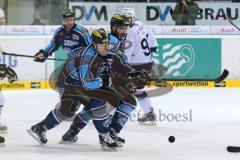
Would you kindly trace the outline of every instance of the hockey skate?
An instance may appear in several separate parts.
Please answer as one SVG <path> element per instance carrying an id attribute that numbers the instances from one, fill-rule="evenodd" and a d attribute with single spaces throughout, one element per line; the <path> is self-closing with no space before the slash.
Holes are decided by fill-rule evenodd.
<path id="1" fill-rule="evenodd" d="M 111 128 L 110 131 L 110 137 L 117 143 L 118 147 L 123 147 L 124 143 L 125 143 L 125 139 L 122 138 L 117 135 L 119 134 L 115 132 L 114 129 Z"/>
<path id="2" fill-rule="evenodd" d="M 38 124 L 33 126 L 32 125 L 31 129 L 28 129 L 27 132 L 30 136 L 34 138 L 40 145 L 46 144 L 47 142 L 46 133 L 46 129 L 44 129 L 44 127 L 42 125 Z"/>
<path id="3" fill-rule="evenodd" d="M 149 126 L 156 126 L 157 125 L 156 121 L 157 123 L 157 119 L 155 114 L 153 110 L 152 110 L 148 113 L 146 113 L 142 115 L 142 116 L 138 118 L 138 121 L 140 125 Z"/>
<path id="4" fill-rule="evenodd" d="M 77 142 L 78 138 L 71 130 L 69 130 L 62 136 L 62 140 L 58 143 L 63 144 L 72 144 Z"/>
<path id="5" fill-rule="evenodd" d="M 0 122 L 0 134 L 6 134 L 8 129 L 8 127 Z"/>
<path id="6" fill-rule="evenodd" d="M 5 141 L 4 137 L 1 137 L 0 135 L 0 147 L 4 147 L 5 145 Z"/>
<path id="7" fill-rule="evenodd" d="M 99 137 L 99 142 L 103 151 L 117 151 L 116 148 L 117 147 L 118 147 L 117 143 L 110 137 L 109 133 L 107 134 L 100 134 Z"/>

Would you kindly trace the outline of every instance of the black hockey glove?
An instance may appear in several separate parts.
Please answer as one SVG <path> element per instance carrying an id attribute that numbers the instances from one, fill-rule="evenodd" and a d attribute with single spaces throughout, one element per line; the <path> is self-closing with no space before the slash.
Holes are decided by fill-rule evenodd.
<path id="1" fill-rule="evenodd" d="M 16 72 L 11 68 L 10 67 L 6 67 L 6 77 L 8 78 L 8 82 L 10 83 L 14 83 L 13 82 L 18 80 Z"/>
<path id="2" fill-rule="evenodd" d="M 148 72 L 144 70 L 140 71 L 132 71 L 127 74 L 128 79 L 129 78 L 138 77 L 139 76 L 148 74 Z"/>
<path id="3" fill-rule="evenodd" d="M 0 80 L 3 80 L 6 76 L 6 65 L 4 64 L 0 64 Z"/>
<path id="4" fill-rule="evenodd" d="M 41 49 L 39 52 L 34 55 L 34 61 L 43 63 L 44 61 L 45 63 L 45 59 L 46 60 L 48 56 L 44 51 L 44 50 Z"/>

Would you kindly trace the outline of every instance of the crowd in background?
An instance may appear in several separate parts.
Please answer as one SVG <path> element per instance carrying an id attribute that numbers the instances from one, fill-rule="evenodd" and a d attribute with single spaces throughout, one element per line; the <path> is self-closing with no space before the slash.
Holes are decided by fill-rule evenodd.
<path id="1" fill-rule="evenodd" d="M 180 0 L 72 0 L 70 1 L 83 2 L 136 2 L 134 3 L 139 2 L 146 2 L 144 3 L 151 2 L 162 2 L 160 3 L 167 2 L 177 2 Z M 214 1 L 231 2 L 240 2 L 240 0 L 194 0 L 197 1 L 205 1 L 209 2 Z"/>
<path id="2" fill-rule="evenodd" d="M 136 2 L 134 3 L 139 2 L 146 2 L 144 3 L 151 2 L 162 2 L 160 3 L 167 2 L 177 2 L 180 0 L 72 0 L 70 1 L 83 2 Z M 194 0 L 197 1 L 205 1 L 209 2 L 214 1 L 231 2 L 240 2 L 240 0 Z"/>
<path id="3" fill-rule="evenodd" d="M 27 22 L 28 24 L 33 25 L 50 25 L 61 24 L 61 18 L 58 17 L 66 7 L 68 7 L 69 2 L 136 2 L 162 2 L 160 3 L 167 2 L 175 2 L 176 6 L 170 10 L 172 19 L 175 23 L 175 25 L 195 25 L 199 7 L 198 4 L 199 1 L 212 2 L 214 5 L 214 2 L 240 2 L 240 0 L 216 0 L 218 1 L 212 0 L 60 0 L 5 0 L 0 0 L 0 25 L 7 24 L 13 25 L 18 24 L 26 24 L 26 22 L 16 21 L 22 16 L 18 14 L 19 8 L 16 8 L 22 3 L 28 4 L 26 3 L 28 2 L 32 4 L 32 8 L 25 9 L 23 6 L 22 10 L 27 10 L 27 9 L 32 10 L 30 15 L 32 16 L 27 15 L 29 20 L 31 19 L 31 22 Z M 9 17 L 13 18 L 12 22 L 9 22 Z M 8 8 L 12 9 L 12 12 L 10 13 Z M 12 14 L 13 11 L 16 15 Z M 17 18 L 15 17 L 20 16 Z"/>

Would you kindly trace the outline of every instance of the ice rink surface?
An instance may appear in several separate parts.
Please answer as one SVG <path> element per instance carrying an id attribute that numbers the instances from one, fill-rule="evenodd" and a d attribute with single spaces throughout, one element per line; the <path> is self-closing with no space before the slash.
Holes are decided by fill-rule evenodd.
<path id="1" fill-rule="evenodd" d="M 176 89 L 165 95 L 152 98 L 155 109 L 159 113 L 171 115 L 182 114 L 189 114 L 191 109 L 192 114 L 188 121 L 173 122 L 165 121 L 158 122 L 157 126 L 141 126 L 135 121 L 128 122 L 127 126 L 122 132 L 121 136 L 126 139 L 126 143 L 124 147 L 115 152 L 103 152 L 100 147 L 96 130 L 91 123 L 78 135 L 79 139 L 77 143 L 72 145 L 57 144 L 70 125 L 68 122 L 63 123 L 54 129 L 49 131 L 47 135 L 48 139 L 48 143 L 44 146 L 39 145 L 26 133 L 26 129 L 43 119 L 55 106 L 58 101 L 58 94 L 50 90 L 20 91 L 4 91 L 6 101 L 6 105 L 3 111 L 2 122 L 9 126 L 8 135 L 4 135 L 6 139 L 6 147 L 0 149 L 0 160 L 42 160 L 46 159 L 53 160 L 81 160 L 85 159 L 90 160 L 106 160 L 110 159 L 131 160 L 240 160 L 240 154 L 233 154 L 226 152 L 226 145 L 240 145 L 240 89 L 219 88 L 199 89 Z M 172 135 L 176 137 L 175 143 L 168 143 L 168 137 Z"/>

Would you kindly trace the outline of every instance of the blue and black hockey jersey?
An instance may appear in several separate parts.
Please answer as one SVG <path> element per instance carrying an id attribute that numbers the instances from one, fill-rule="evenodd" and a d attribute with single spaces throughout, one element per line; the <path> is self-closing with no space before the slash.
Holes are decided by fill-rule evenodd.
<path id="1" fill-rule="evenodd" d="M 56 30 L 54 35 L 51 41 L 47 47 L 44 50 L 47 55 L 50 55 L 60 47 L 62 47 L 66 52 L 68 56 L 69 57 L 73 56 L 73 55 L 78 52 L 75 52 L 87 46 L 92 42 L 91 37 L 89 33 L 85 28 L 78 24 L 75 24 L 72 29 L 68 30 L 63 26 L 62 26 Z"/>
<path id="2" fill-rule="evenodd" d="M 67 78 L 65 82 L 68 84 L 76 85 L 80 85 L 86 89 L 97 89 L 103 86 L 104 84 L 102 77 L 103 78 L 101 74 L 105 69 L 107 62 L 108 59 L 111 58 L 113 63 L 112 64 L 112 69 L 115 73 L 120 74 L 126 74 L 132 71 L 132 68 L 128 65 L 123 62 L 119 55 L 118 55 L 114 53 L 110 53 L 106 56 L 103 57 L 96 53 L 96 51 L 93 45 L 91 44 L 85 49 L 80 53 L 78 54 L 79 56 L 70 59 L 67 64 L 66 67 L 68 74 Z"/>
<path id="3" fill-rule="evenodd" d="M 110 41 L 109 50 L 113 52 L 120 52 L 118 51 L 123 52 L 124 48 L 124 41 L 117 38 L 115 35 L 111 34 L 110 35 Z"/>

